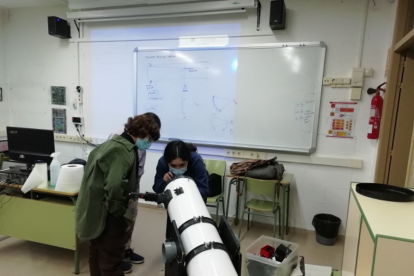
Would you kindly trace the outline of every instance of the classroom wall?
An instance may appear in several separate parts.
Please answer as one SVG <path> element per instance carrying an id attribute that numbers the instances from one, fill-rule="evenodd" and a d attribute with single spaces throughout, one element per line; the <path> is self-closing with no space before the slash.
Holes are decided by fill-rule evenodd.
<path id="1" fill-rule="evenodd" d="M 3 101 L 0 101 L 0 138 L 5 136 L 5 128 L 9 121 L 9 109 L 7 104 L 8 100 L 6 90 L 5 92 L 6 78 L 7 74 L 6 73 L 5 47 L 5 36 L 3 31 L 4 25 L 7 21 L 7 10 L 0 8 L 0 88 L 3 88 Z"/>
<path id="2" fill-rule="evenodd" d="M 84 40 L 92 39 L 103 40 L 164 39 L 175 39 L 180 35 L 222 35 L 241 36 L 238 43 L 322 41 L 326 43 L 328 48 L 325 68 L 325 77 L 349 77 L 358 60 L 360 33 L 363 27 L 364 1 L 286 0 L 288 15 L 287 30 L 273 32 L 267 26 L 267 15 L 269 11 L 269 1 L 262 1 L 263 7 L 262 29 L 256 32 L 255 12 L 251 11 L 244 15 L 225 15 L 194 18 L 160 19 L 155 23 L 149 20 L 129 22 L 93 23 L 84 27 Z M 8 81 L 11 105 L 11 124 L 17 126 L 27 126 L 43 128 L 51 128 L 50 85 L 67 85 L 68 100 L 75 97 L 74 88 L 78 82 L 78 57 L 76 44 L 49 36 L 47 32 L 46 17 L 50 15 L 65 17 L 65 6 L 52 8 L 12 10 L 10 22 L 5 26 Z M 326 138 L 330 101 L 349 101 L 350 89 L 335 89 L 324 86 L 321 107 L 317 152 L 311 156 L 326 157 L 355 158 L 363 160 L 363 168 L 359 169 L 292 163 L 285 163 L 286 170 L 295 175 L 292 185 L 290 224 L 294 227 L 312 229 L 312 218 L 317 213 L 331 213 L 341 218 L 344 223 L 341 229 L 342 234 L 346 219 L 350 181 L 373 181 L 377 145 L 377 141 L 366 140 L 366 136 L 370 102 L 371 98 L 364 93 L 360 102 L 356 126 L 356 137 L 352 139 Z M 395 4 L 385 0 L 377 0 L 375 6 L 370 0 L 367 17 L 362 55 L 362 67 L 374 68 L 374 76 L 365 79 L 364 92 L 369 87 L 373 87 L 383 81 L 387 50 L 390 46 L 395 13 Z M 141 191 L 150 191 L 157 161 L 161 154 L 159 150 L 148 151 L 146 170 L 141 186 Z M 76 157 L 84 157 L 87 149 L 75 144 L 56 142 L 57 150 L 62 152 L 62 162 L 67 161 Z M 223 149 L 203 148 L 199 149 L 205 158 L 222 158 Z M 88 99 L 83 110 L 86 122 L 93 106 L 93 99 Z M 148 28 L 169 26 L 167 31 L 157 33 L 140 31 Z M 81 110 L 73 108 L 69 102 L 66 108 L 68 117 L 78 115 Z M 231 217 L 235 213 L 233 192 L 230 211 Z M 75 134 L 75 128 L 68 123 L 68 133 Z M 72 36 L 78 35 L 72 24 Z M 236 160 L 227 159 L 228 166 Z M 267 153 L 268 158 L 273 157 L 275 153 Z M 237 27 L 217 28 L 224 25 Z M 258 217 L 257 220 L 269 222 Z M 86 133 L 88 137 L 94 133 Z"/>

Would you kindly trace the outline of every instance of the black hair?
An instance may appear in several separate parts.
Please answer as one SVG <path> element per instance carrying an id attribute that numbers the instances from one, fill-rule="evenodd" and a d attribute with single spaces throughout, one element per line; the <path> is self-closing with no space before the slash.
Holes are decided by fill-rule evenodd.
<path id="1" fill-rule="evenodd" d="M 186 144 L 189 148 L 191 152 L 197 152 L 198 149 L 197 149 L 196 145 L 195 145 L 191 143 L 186 143 Z"/>
<path id="2" fill-rule="evenodd" d="M 164 157 L 167 162 L 167 163 L 171 163 L 174 160 L 178 158 L 182 159 L 184 161 L 189 161 L 191 158 L 191 153 L 197 151 L 197 147 L 192 144 L 186 143 L 180 140 L 175 140 L 168 143 L 164 151 Z"/>
<path id="3" fill-rule="evenodd" d="M 161 128 L 161 121 L 158 115 L 152 112 L 148 112 L 143 115 L 151 116 L 149 117 L 154 120 L 159 126 L 160 130 Z"/>

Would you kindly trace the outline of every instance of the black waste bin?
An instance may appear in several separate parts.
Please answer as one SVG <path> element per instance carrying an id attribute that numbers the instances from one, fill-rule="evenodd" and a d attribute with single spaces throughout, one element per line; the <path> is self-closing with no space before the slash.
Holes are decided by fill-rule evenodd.
<path id="1" fill-rule="evenodd" d="M 337 236 L 339 231 L 339 227 L 341 223 L 341 219 L 333 215 L 329 214 L 318 214 L 314 216 L 312 223 L 315 229 L 316 233 L 316 241 L 321 244 L 331 246 L 335 244 Z"/>

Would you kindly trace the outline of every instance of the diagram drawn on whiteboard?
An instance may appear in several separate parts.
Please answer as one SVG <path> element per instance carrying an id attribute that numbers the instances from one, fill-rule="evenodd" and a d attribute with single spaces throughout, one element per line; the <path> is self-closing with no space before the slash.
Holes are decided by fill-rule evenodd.
<path id="1" fill-rule="evenodd" d="M 183 119 L 186 119 L 187 117 L 187 115 L 185 109 L 185 103 L 186 99 L 184 97 L 181 102 L 181 110 L 183 115 Z"/>
<path id="2" fill-rule="evenodd" d="M 159 101 L 164 100 L 163 94 L 166 92 L 161 84 L 164 82 L 178 81 L 182 85 L 181 92 L 186 93 L 191 92 L 189 87 L 188 82 L 192 80 L 199 80 L 208 79 L 209 69 L 207 62 L 200 62 L 196 63 L 192 63 L 190 67 L 188 64 L 161 64 L 163 65 L 148 63 L 146 68 L 146 72 L 148 84 L 146 86 L 147 91 L 148 95 L 148 100 Z"/>
<path id="3" fill-rule="evenodd" d="M 145 111 L 147 112 L 151 112 L 156 113 L 157 111 L 157 105 L 152 105 L 148 106 L 145 106 Z"/>
<path id="4" fill-rule="evenodd" d="M 226 98 L 222 98 L 214 96 L 212 98 L 213 105 L 216 111 L 219 112 L 220 112 L 226 108 L 230 107 L 232 105 L 237 105 L 237 103 L 235 100 Z"/>
<path id="5" fill-rule="evenodd" d="M 232 120 L 228 120 L 221 118 L 216 114 L 212 114 L 211 119 L 211 125 L 214 130 L 220 130 L 224 131 L 228 128 L 233 126 L 234 125 L 234 121 Z"/>
<path id="6" fill-rule="evenodd" d="M 147 66 L 147 78 L 150 83 L 168 81 L 182 80 L 184 81 L 191 79 L 208 79 L 208 69 L 209 71 L 208 63 L 204 63 L 192 63 L 195 65 L 190 67 L 190 66 L 182 64 L 172 64 L 156 65 L 149 63 Z"/>

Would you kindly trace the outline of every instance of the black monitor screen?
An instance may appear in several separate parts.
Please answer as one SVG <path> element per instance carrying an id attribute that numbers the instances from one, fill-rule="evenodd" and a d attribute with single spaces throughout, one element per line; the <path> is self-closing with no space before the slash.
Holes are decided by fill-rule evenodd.
<path id="1" fill-rule="evenodd" d="M 52 159 L 50 156 L 55 151 L 54 136 L 53 130 L 33 129 L 27 128 L 11 127 L 7 127 L 7 135 L 8 141 L 9 155 L 11 159 L 18 160 L 27 163 L 33 163 L 40 160 L 50 163 Z"/>

